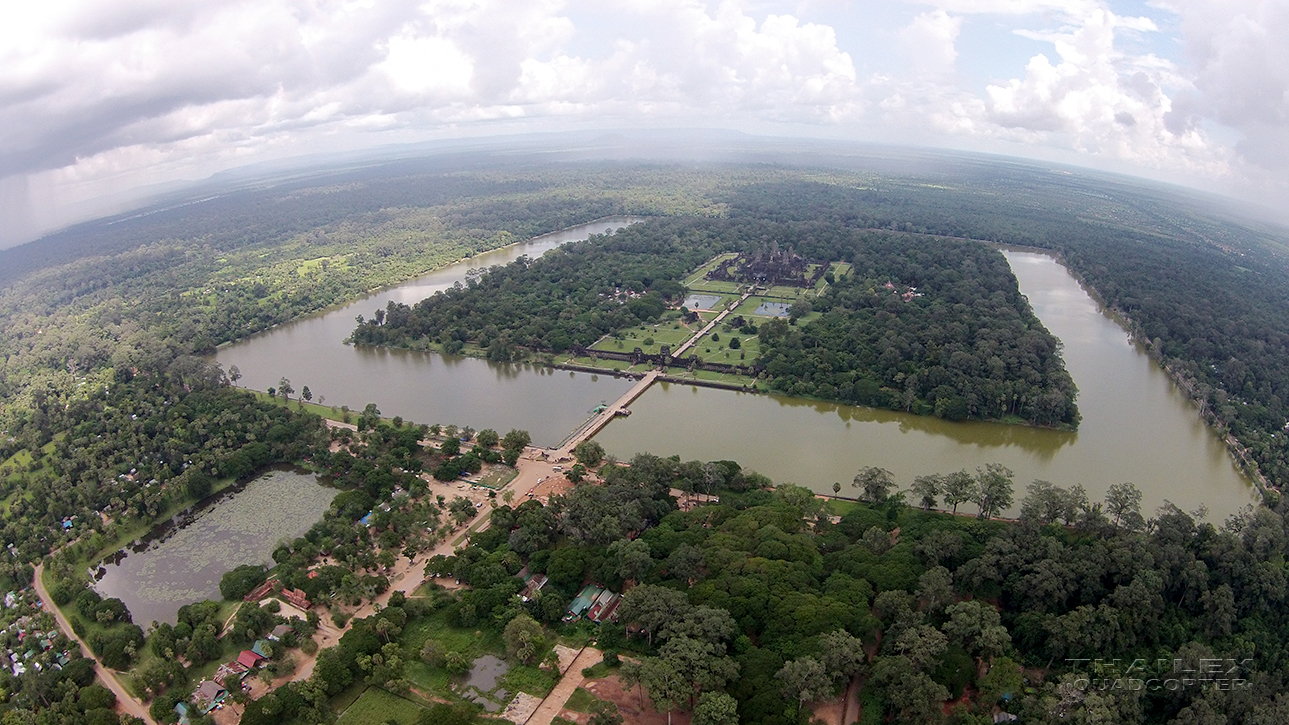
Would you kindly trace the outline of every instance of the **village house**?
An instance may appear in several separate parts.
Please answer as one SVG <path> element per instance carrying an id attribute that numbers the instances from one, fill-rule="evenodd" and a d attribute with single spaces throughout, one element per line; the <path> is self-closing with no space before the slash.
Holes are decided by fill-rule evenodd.
<path id="1" fill-rule="evenodd" d="M 223 702 L 227 695 L 227 692 L 222 685 L 210 680 L 203 680 L 194 691 L 192 698 L 202 714 L 206 714 Z"/>
<path id="2" fill-rule="evenodd" d="M 308 610 L 311 606 L 307 593 L 299 589 L 283 589 L 282 594 L 289 604 L 301 610 Z"/>

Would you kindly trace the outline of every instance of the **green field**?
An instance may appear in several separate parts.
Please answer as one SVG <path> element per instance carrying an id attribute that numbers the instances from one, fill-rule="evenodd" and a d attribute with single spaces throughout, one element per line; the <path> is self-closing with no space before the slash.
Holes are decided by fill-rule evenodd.
<path id="1" fill-rule="evenodd" d="M 687 325 L 675 318 L 655 324 L 644 324 L 618 331 L 597 341 L 590 349 L 630 353 L 636 347 L 640 347 L 645 354 L 658 354 L 662 345 L 667 344 L 673 351 L 696 333 L 699 327 Z M 645 342 L 652 339 L 650 344 Z"/>
<path id="2" fill-rule="evenodd" d="M 579 687 L 571 694 L 565 704 L 565 708 L 574 712 L 586 713 L 590 712 L 590 707 L 600 699 L 586 689 Z"/>
<path id="3" fill-rule="evenodd" d="M 726 281 L 713 281 L 701 280 L 693 284 L 685 285 L 690 292 L 705 292 L 725 294 L 730 294 L 737 293 L 742 286 L 739 283 Z"/>
<path id="4" fill-rule="evenodd" d="M 671 378 L 709 381 L 727 383 L 740 386 L 751 386 L 763 391 L 754 378 L 738 375 L 706 370 L 696 370 L 691 373 L 683 368 L 670 368 L 665 372 Z"/>
<path id="5" fill-rule="evenodd" d="M 691 350 L 704 362 L 710 362 L 735 365 L 748 364 L 756 360 L 760 352 L 759 341 L 756 336 L 748 336 L 741 333 L 722 330 L 719 333 L 719 341 L 712 342 L 710 333 L 698 342 Z M 731 337 L 739 338 L 741 345 L 739 349 L 731 349 L 728 342 Z"/>
<path id="6" fill-rule="evenodd" d="M 450 676 L 445 669 L 432 667 L 422 662 L 419 655 L 426 641 L 433 640 L 446 652 L 458 652 L 472 660 L 484 654 L 502 652 L 504 647 L 500 634 L 492 629 L 471 629 L 455 627 L 448 624 L 446 614 L 441 611 L 408 623 L 402 635 L 402 642 L 408 655 L 406 676 L 416 687 L 430 694 L 447 697 L 454 696 L 450 687 Z"/>
<path id="7" fill-rule="evenodd" d="M 397 696 L 377 687 L 369 687 L 361 696 L 342 713 L 337 721 L 337 725 L 362 725 L 377 724 L 384 725 L 392 720 L 402 725 L 418 725 L 421 714 L 425 709 L 410 700 Z"/>
<path id="8" fill-rule="evenodd" d="M 429 696 L 450 700 L 458 699 L 460 695 L 452 686 L 461 680 L 452 677 L 443 667 L 432 667 L 421 660 L 420 653 L 426 641 L 435 641 L 442 651 L 460 653 L 472 661 L 485 653 L 503 657 L 504 645 L 499 630 L 483 624 L 480 629 L 455 627 L 449 624 L 445 613 L 440 611 L 408 623 L 401 638 L 407 660 L 406 678 L 419 690 Z M 554 686 L 557 676 L 538 667 L 511 663 L 509 670 L 499 678 L 496 688 L 483 695 L 503 705 L 517 692 L 525 692 L 543 698 Z"/>
<path id="9" fill-rule="evenodd" d="M 780 285 L 775 285 L 762 294 L 767 297 L 775 298 L 779 301 L 790 301 L 806 297 L 812 297 L 814 296 L 811 290 L 805 288 Z"/>

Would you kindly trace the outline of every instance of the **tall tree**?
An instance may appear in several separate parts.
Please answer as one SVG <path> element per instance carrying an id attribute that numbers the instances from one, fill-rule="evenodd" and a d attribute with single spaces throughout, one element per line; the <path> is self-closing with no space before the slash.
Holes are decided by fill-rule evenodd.
<path id="1" fill-rule="evenodd" d="M 995 463 L 991 463 L 977 469 L 977 479 L 976 502 L 979 506 L 979 518 L 992 518 L 1011 506 L 1013 499 L 1013 472 L 1005 466 Z"/>
<path id="2" fill-rule="evenodd" d="M 871 503 L 881 503 L 885 501 L 894 487 L 894 478 L 891 472 L 883 468 L 870 466 L 862 468 L 853 479 L 852 486 L 861 490 L 861 498 Z"/>
<path id="3" fill-rule="evenodd" d="M 943 499 L 946 505 L 951 507 L 952 511 L 955 515 L 959 504 L 975 500 L 977 496 L 977 481 L 966 469 L 945 475 L 942 482 Z"/>
<path id="4" fill-rule="evenodd" d="M 861 673 L 865 664 L 866 654 L 863 648 L 863 642 L 843 629 L 838 629 L 820 636 L 819 641 L 819 660 L 824 667 L 828 677 L 834 681 L 845 681 Z"/>
<path id="5" fill-rule="evenodd" d="M 805 703 L 821 700 L 832 694 L 833 682 L 827 675 L 824 665 L 813 657 L 805 656 L 787 662 L 775 675 L 780 683 L 784 696 L 796 701 L 798 712 Z"/>
<path id="6" fill-rule="evenodd" d="M 633 588 L 624 595 L 618 610 L 619 620 L 626 624 L 636 624 L 646 635 L 651 645 L 655 635 L 670 623 L 683 620 L 685 613 L 690 606 L 684 594 L 673 589 L 655 585 L 643 584 Z"/>
<path id="7" fill-rule="evenodd" d="M 1116 526 L 1125 526 L 1130 529 L 1139 529 L 1144 522 L 1140 513 L 1140 506 L 1143 496 L 1141 491 L 1133 484 L 1129 482 L 1110 485 L 1105 498 L 1106 513 L 1113 518 Z"/>
<path id="8" fill-rule="evenodd" d="M 661 657 L 651 657 L 643 659 L 639 671 L 639 681 L 647 692 L 656 710 L 668 712 L 668 722 L 671 723 L 671 712 L 687 702 L 693 691 L 692 687 L 669 661 Z"/>
<path id="9" fill-rule="evenodd" d="M 912 493 L 924 510 L 930 510 L 936 506 L 937 500 L 943 489 L 943 476 L 939 474 L 931 474 L 915 478 L 911 488 Z"/>
<path id="10" fill-rule="evenodd" d="M 738 712 L 738 703 L 735 698 L 724 692 L 705 692 L 699 697 L 693 713 L 692 725 L 738 725 L 739 721 Z"/>

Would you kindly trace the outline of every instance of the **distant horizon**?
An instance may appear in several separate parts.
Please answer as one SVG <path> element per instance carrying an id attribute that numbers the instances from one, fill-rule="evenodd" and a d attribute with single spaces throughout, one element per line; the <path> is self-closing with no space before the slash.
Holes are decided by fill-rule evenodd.
<path id="1" fill-rule="evenodd" d="M 103 5 L 85 0 L 63 0 L 14 8 L 0 36 L 0 248 L 32 240 L 73 223 L 119 212 L 181 186 L 246 166 L 325 154 L 363 154 L 408 144 L 463 144 L 535 134 L 598 134 L 626 127 L 645 134 L 717 128 L 775 138 L 814 138 L 999 155 L 1125 174 L 1217 193 L 1289 222 L 1289 31 L 1289 6 L 1282 0 L 1244 0 L 1226 3 L 1137 0 L 577 0 L 343 3 L 278 0 Z"/>
<path id="2" fill-rule="evenodd" d="M 513 158 L 494 157 L 492 167 L 532 162 L 524 157 L 529 154 L 541 161 L 555 163 L 696 164 L 767 164 L 859 170 L 844 157 L 831 160 L 823 155 L 828 151 L 870 152 L 870 160 L 897 161 L 900 156 L 933 159 L 968 159 L 1003 164 L 1017 164 L 1035 170 L 1049 168 L 1163 192 L 1179 193 L 1215 206 L 1209 212 L 1224 214 L 1241 223 L 1269 225 L 1289 236 L 1289 211 L 1281 211 L 1220 192 L 1123 170 L 1077 164 L 1078 159 L 1051 159 L 1009 155 L 997 152 L 823 137 L 761 135 L 733 129 L 711 128 L 615 128 L 504 134 L 388 144 L 359 149 L 304 154 L 259 160 L 223 169 L 202 178 L 177 180 L 146 186 L 85 202 L 94 211 L 28 239 L 7 244 L 0 238 L 0 252 L 17 249 L 84 226 L 102 223 L 112 224 L 207 200 L 202 196 L 213 193 L 212 198 L 265 185 L 275 186 L 316 177 L 468 154 L 481 155 L 519 153 Z M 617 136 L 626 141 L 647 137 L 682 146 L 670 150 L 654 149 L 654 153 L 623 152 L 622 147 L 600 146 L 604 153 L 584 155 L 592 149 L 572 147 L 554 148 L 562 142 L 584 144 Z M 683 142 L 704 140 L 744 140 L 746 148 L 704 149 L 705 158 L 695 158 Z M 778 157 L 790 147 L 806 146 L 822 155 L 815 158 L 786 160 L 750 158 L 757 155 Z M 476 167 L 472 164 L 462 164 L 458 171 Z M 916 175 L 919 170 L 891 171 Z M 568 157 L 551 157 L 562 152 Z"/>

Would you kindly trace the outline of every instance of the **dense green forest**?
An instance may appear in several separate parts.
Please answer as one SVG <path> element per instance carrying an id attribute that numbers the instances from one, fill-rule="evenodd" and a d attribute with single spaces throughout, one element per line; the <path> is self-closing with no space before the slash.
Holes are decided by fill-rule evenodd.
<path id="1" fill-rule="evenodd" d="M 588 580 L 626 591 L 616 623 L 599 625 L 594 635 L 610 669 L 661 711 L 697 711 L 714 699 L 731 698 L 737 718 L 703 722 L 794 723 L 809 721 L 810 704 L 837 696 L 852 678 L 860 678 L 864 723 L 988 723 L 996 711 L 1015 713 L 1025 722 L 1136 723 L 1283 722 L 1289 711 L 1283 691 L 1289 619 L 1276 604 L 1287 596 L 1283 562 L 1289 543 L 1283 513 L 1263 508 L 1214 528 L 1171 506 L 1143 521 L 1130 488 L 1113 491 L 1104 504 L 1040 481 L 1027 488 L 1019 525 L 930 513 L 906 505 L 877 471 L 867 471 L 862 502 L 836 520 L 810 491 L 789 485 L 770 490 L 765 479 L 730 462 L 684 462 L 641 454 L 626 467 L 608 466 L 601 485 L 582 484 L 545 507 L 535 501 L 495 509 L 491 525 L 454 556 L 433 558 L 425 569 L 457 576 L 470 588 L 407 601 L 367 620 L 326 653 L 309 684 L 289 686 L 273 706 L 300 703 L 279 715 L 304 715 L 311 690 L 337 693 L 356 680 L 398 691 L 414 662 L 445 668 L 453 653 L 421 648 L 413 637 L 385 640 L 378 631 L 417 632 L 419 620 L 458 630 L 525 629 L 537 643 L 577 628 L 562 621 L 567 604 Z M 950 487 L 993 479 L 1011 492 L 1005 468 L 938 477 Z M 671 489 L 720 493 L 721 503 L 679 510 Z M 521 567 L 549 578 L 539 595 L 520 603 Z M 391 665 L 377 672 L 364 663 L 379 655 Z M 934 503 L 939 489 L 922 485 Z"/>
<path id="2" fill-rule="evenodd" d="M 831 284 L 810 306 L 823 317 L 796 327 L 777 320 L 759 326 L 762 354 L 757 362 L 764 367 L 774 389 L 787 393 L 932 414 L 949 419 L 1017 419 L 1048 426 L 1077 426 L 1076 389 L 1059 356 L 1059 342 L 1042 326 L 1020 295 L 1010 268 L 998 252 L 978 244 L 897 234 L 857 233 L 826 225 L 813 225 L 795 236 L 804 240 L 797 248 L 819 259 L 844 259 L 853 263 L 855 272 Z M 887 286 L 918 290 L 916 297 L 905 299 Z"/>
<path id="3" fill-rule="evenodd" d="M 841 173 L 825 180 L 785 180 L 744 185 L 721 197 L 731 218 L 769 218 L 784 221 L 829 221 L 853 226 L 966 237 L 1052 249 L 1111 307 L 1127 317 L 1131 331 L 1187 390 L 1220 433 L 1230 433 L 1251 458 L 1249 469 L 1259 471 L 1277 490 L 1289 480 L 1289 442 L 1284 432 L 1289 416 L 1289 258 L 1284 229 L 1267 230 L 1228 220 L 1191 199 L 1117 178 L 1097 179 L 1021 166 L 965 163 L 917 177 L 846 178 Z"/>
<path id="4" fill-rule="evenodd" d="M 587 346 L 614 330 L 655 319 L 685 295 L 681 281 L 688 272 L 731 244 L 739 231 L 727 227 L 704 225 L 688 219 L 670 219 L 626 228 L 615 234 L 561 247 L 535 260 L 522 259 L 471 280 L 468 285 L 442 292 L 412 307 L 392 302 L 354 330 L 353 341 L 362 344 L 426 348 L 434 343 L 450 352 L 458 352 L 467 341 L 487 350 L 488 358 L 506 362 L 516 358 L 522 348 L 528 352 L 563 352 L 572 344 Z"/>
<path id="5" fill-rule="evenodd" d="M 1076 426 L 1075 386 L 1060 361 L 1058 343 L 1033 315 L 1000 253 L 978 244 L 854 230 L 831 224 L 679 219 L 665 219 L 634 225 L 609 236 L 565 246 L 536 260 L 520 260 L 411 306 L 393 302 L 357 327 L 351 338 L 357 343 L 459 352 L 468 343 L 495 361 L 509 361 L 535 353 L 562 353 L 572 344 L 587 347 L 606 334 L 658 318 L 668 306 L 678 306 L 684 295 L 683 277 L 717 253 L 774 244 L 822 262 L 842 260 L 854 264 L 855 273 L 833 283 L 812 308 L 824 316 L 808 323 L 773 321 L 760 325 L 761 356 L 751 363 L 762 369 L 772 389 L 792 394 L 926 413 L 957 420 L 972 418 L 1021 420 L 1041 425 Z M 890 293 L 885 284 L 923 290 L 910 300 Z"/>
<path id="6" fill-rule="evenodd" d="M 485 277 L 425 307 L 434 345 L 499 340 L 498 358 L 575 343 L 654 316 L 687 271 L 717 252 L 785 240 L 803 256 L 856 262 L 795 324 L 761 324 L 768 383 L 785 391 L 955 416 L 1021 418 L 1050 425 L 1078 420 L 1055 344 L 1031 316 L 998 254 L 980 245 L 926 235 L 968 237 L 1051 248 L 1131 325 L 1133 332 L 1200 402 L 1209 421 L 1240 443 L 1275 487 L 1289 476 L 1284 428 L 1289 400 L 1289 293 L 1283 236 L 1205 215 L 1160 192 L 1029 167 L 961 162 L 908 173 L 733 166 L 702 169 L 592 164 L 464 171 L 403 164 L 286 183 L 74 229 L 0 256 L 0 543 L 12 553 L 0 565 L 0 591 L 23 590 L 42 558 L 56 593 L 88 627 L 96 654 L 124 667 L 151 658 L 137 678 L 161 713 L 192 684 L 166 653 L 213 657 L 210 638 L 225 632 L 207 605 L 188 610 L 181 626 L 146 634 L 118 602 L 85 591 L 85 566 L 211 490 L 275 462 L 306 463 L 346 488 L 322 522 L 272 556 L 285 580 L 323 601 L 356 602 L 383 590 L 382 561 L 424 549 L 451 522 L 474 518 L 472 505 L 410 497 L 384 511 L 395 489 L 420 492 L 421 471 L 445 479 L 517 453 L 522 434 L 423 449 L 424 428 L 380 421 L 374 407 L 358 416 L 360 432 L 328 436 L 317 417 L 228 388 L 223 373 L 194 356 L 217 344 L 515 239 L 618 212 L 671 216 Z M 399 601 L 354 628 L 305 683 L 291 684 L 248 712 L 249 722 L 328 722 L 331 693 L 358 684 L 401 690 L 413 669 L 433 666 L 424 648 L 427 627 L 494 635 L 522 616 L 560 634 L 559 614 L 583 581 L 635 585 L 620 622 L 596 632 L 602 646 L 640 659 L 640 668 L 612 666 L 663 709 L 712 709 L 732 698 L 741 723 L 789 722 L 858 674 L 867 722 L 935 722 L 945 708 L 957 722 L 984 722 L 995 705 L 1035 722 L 1197 723 L 1289 721 L 1285 560 L 1289 537 L 1279 499 L 1215 527 L 1167 505 L 1146 522 L 1125 490 L 1103 504 L 1038 481 L 1029 486 L 1019 525 L 924 513 L 876 486 L 834 523 L 804 489 L 778 488 L 728 462 L 704 464 L 643 456 L 548 505 L 498 506 L 493 524 L 450 562 L 469 588 Z M 120 722 L 78 658 L 53 669 L 59 639 L 24 672 L 0 669 L 0 711 L 13 723 Z M 224 647 L 238 647 L 279 619 L 253 606 L 229 623 Z M 911 498 L 937 500 L 992 471 L 916 481 Z M 526 605 L 513 599 L 522 565 L 551 576 L 549 591 Z M 679 512 L 668 488 L 720 491 L 721 503 Z M 635 240 L 655 245 L 641 256 L 600 254 L 595 248 Z M 29 600 L 2 616 L 52 627 Z M 388 311 L 358 332 L 392 336 L 400 321 Z M 549 264 L 564 272 L 521 294 L 516 286 Z M 470 723 L 476 713 L 443 707 L 425 721 Z M 906 303 L 880 291 L 887 280 L 923 293 Z M 268 573 L 254 566 L 231 577 L 229 594 Z M 999 381 L 1031 380 L 1027 394 Z"/>
<path id="7" fill-rule="evenodd" d="M 677 214 L 807 223 L 969 237 L 1052 248 L 1111 305 L 1130 316 L 1135 332 L 1187 388 L 1219 431 L 1230 432 L 1273 486 L 1287 476 L 1286 422 L 1286 249 L 1283 233 L 1228 221 L 1201 203 L 1135 183 L 977 158 L 947 156 L 908 160 L 906 172 L 875 160 L 835 161 L 841 168 L 795 169 L 731 165 L 700 169 L 624 164 L 570 164 L 514 168 L 495 161 L 409 161 L 294 180 L 79 227 L 0 255 L 0 426 L 7 429 L 31 408 L 34 389 L 63 402 L 102 382 L 116 366 L 162 365 L 177 355 L 200 351 L 499 243 L 610 213 Z"/>
<path id="8" fill-rule="evenodd" d="M 115 368 L 163 368 L 180 355 L 210 353 L 214 347 L 485 250 L 612 214 L 717 213 L 704 189 L 711 180 L 649 167 L 618 173 L 611 167 L 480 171 L 436 170 L 433 163 L 402 165 L 242 191 L 141 215 L 85 225 L 0 254 L 0 430 L 28 412 L 35 389 L 63 403 L 104 382 Z"/>

